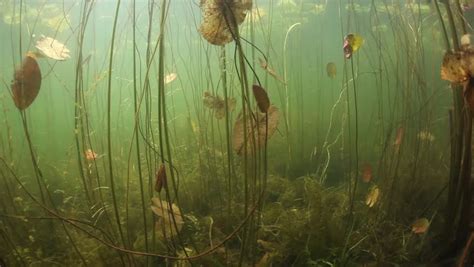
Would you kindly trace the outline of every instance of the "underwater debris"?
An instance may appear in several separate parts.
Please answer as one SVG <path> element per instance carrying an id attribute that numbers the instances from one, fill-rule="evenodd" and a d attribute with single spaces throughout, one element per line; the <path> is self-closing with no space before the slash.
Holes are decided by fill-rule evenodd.
<path id="1" fill-rule="evenodd" d="M 14 74 L 14 78 L 11 85 L 12 95 L 15 104 L 18 109 L 23 110 L 30 106 L 35 99 L 39 93 L 40 88 L 42 79 L 41 72 L 34 53 L 28 52 L 23 60 L 21 68 L 17 69 Z"/>
<path id="2" fill-rule="evenodd" d="M 270 106 L 270 101 L 268 95 L 265 90 L 261 86 L 257 85 L 253 85 L 252 90 L 253 88 L 253 93 L 257 103 L 257 105 L 259 109 L 262 113 L 267 113 L 268 110 Z"/>
<path id="3" fill-rule="evenodd" d="M 430 223 L 428 219 L 426 218 L 421 218 L 419 219 L 418 219 L 414 222 L 413 223 L 411 229 L 414 234 L 421 234 L 425 233 L 428 229 L 430 225 Z"/>
<path id="4" fill-rule="evenodd" d="M 372 167 L 369 163 L 365 163 L 362 168 L 362 181 L 366 183 L 370 182 L 372 180 L 373 174 Z"/>
<path id="5" fill-rule="evenodd" d="M 152 197 L 152 203 L 151 208 L 153 212 L 158 218 L 157 222 L 155 224 L 155 228 L 158 233 L 158 236 L 162 238 L 167 238 L 175 236 L 177 234 L 176 229 L 177 228 L 178 233 L 182 228 L 184 223 L 182 215 L 177 205 L 160 199 L 156 197 Z M 174 222 L 176 222 L 176 228 L 175 227 Z M 174 221 L 172 220 L 174 216 Z"/>
<path id="6" fill-rule="evenodd" d="M 352 57 L 353 53 L 357 52 L 364 42 L 364 40 L 360 35 L 354 34 L 349 34 L 344 37 L 344 42 L 343 46 L 344 54 L 346 59 L 350 59 Z"/>
<path id="7" fill-rule="evenodd" d="M 156 177 L 155 184 L 154 188 L 157 193 L 160 193 L 164 185 L 165 186 L 166 186 L 167 180 L 165 165 L 163 164 L 161 164 L 157 172 L 156 173 Z"/>
<path id="8" fill-rule="evenodd" d="M 221 119 L 225 117 L 225 101 L 220 96 L 216 95 L 216 96 L 212 95 L 209 91 L 205 91 L 204 93 L 203 100 L 204 105 L 208 108 L 214 111 L 217 119 Z M 232 112 L 235 108 L 236 102 L 235 98 L 227 98 L 229 112 Z"/>
<path id="9" fill-rule="evenodd" d="M 171 83 L 172 82 L 177 78 L 177 74 L 175 73 L 171 73 L 167 74 L 164 78 L 164 83 L 167 84 Z"/>
<path id="10" fill-rule="evenodd" d="M 200 5 L 204 19 L 200 26 L 199 31 L 204 38 L 210 43 L 214 45 L 224 45 L 232 41 L 234 37 L 235 29 L 244 21 L 247 14 L 252 9 L 252 0 L 201 0 Z"/>
<path id="11" fill-rule="evenodd" d="M 380 194 L 380 189 L 375 185 L 371 187 L 368 194 L 366 198 L 366 202 L 365 202 L 368 207 L 371 208 L 376 204 L 379 198 Z"/>
<path id="12" fill-rule="evenodd" d="M 334 78 L 335 78 L 337 74 L 337 70 L 336 65 L 334 62 L 331 62 L 327 63 L 326 69 L 327 73 L 327 76 L 333 79 Z"/>
<path id="13" fill-rule="evenodd" d="M 42 35 L 38 41 L 36 43 L 35 47 L 42 52 L 45 56 L 55 60 L 62 61 L 67 59 L 70 58 L 70 54 L 69 56 L 70 51 L 65 45 L 58 41 L 50 37 L 45 37 L 47 36 Z"/>
<path id="14" fill-rule="evenodd" d="M 85 152 L 85 156 L 88 161 L 91 161 L 97 159 L 98 155 L 98 154 L 93 151 L 94 150 L 88 149 Z"/>
<path id="15" fill-rule="evenodd" d="M 255 117 L 251 115 L 248 115 L 246 127 L 247 128 L 247 132 L 246 136 L 247 140 L 247 151 L 249 152 L 253 150 L 252 139 L 251 140 L 252 133 L 254 137 L 257 149 L 263 146 L 266 140 L 270 139 L 276 130 L 278 125 L 279 119 L 279 112 L 277 108 L 272 105 L 268 109 L 266 114 L 257 112 L 255 113 Z M 239 155 L 243 154 L 244 148 L 244 122 L 242 112 L 240 112 L 238 116 L 234 125 L 233 133 L 232 144 L 234 151 Z M 266 125 L 268 119 L 268 132 L 266 132 Z"/>
<path id="16" fill-rule="evenodd" d="M 259 65 L 260 65 L 262 69 L 264 69 L 267 73 L 278 81 L 284 84 L 286 84 L 286 83 L 282 77 L 278 75 L 274 69 L 270 67 L 268 63 L 265 59 L 259 58 Z"/>

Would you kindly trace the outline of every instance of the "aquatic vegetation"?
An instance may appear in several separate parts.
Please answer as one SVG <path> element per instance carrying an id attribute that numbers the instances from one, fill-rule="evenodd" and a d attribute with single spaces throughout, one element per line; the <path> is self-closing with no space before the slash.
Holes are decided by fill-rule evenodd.
<path id="1" fill-rule="evenodd" d="M 378 202 L 380 195 L 380 189 L 378 188 L 379 187 L 375 185 L 371 187 L 367 195 L 365 203 L 370 208 L 374 207 L 374 205 Z"/>
<path id="2" fill-rule="evenodd" d="M 326 70 L 327 76 L 333 79 L 336 77 L 337 73 L 337 68 L 335 63 L 333 62 L 328 62 L 326 66 Z"/>
<path id="3" fill-rule="evenodd" d="M 203 15 L 203 21 L 200 26 L 199 30 L 202 36 L 210 43 L 216 45 L 225 45 L 233 40 L 235 33 L 235 28 L 242 24 L 252 7 L 252 0 L 201 0 L 200 5 Z"/>
<path id="4" fill-rule="evenodd" d="M 469 229 L 471 214 L 471 120 L 474 101 L 470 36 L 456 37 L 470 30 L 455 1 L 432 1 L 429 14 L 424 3 L 404 2 L 301 0 L 264 1 L 236 0 L 200 0 L 201 19 L 196 17 L 197 5 L 183 1 L 86 1 L 64 4 L 0 0 L 0 16 L 18 24 L 0 23 L 0 33 L 6 33 L 0 52 L 6 60 L 0 73 L 14 73 L 11 90 L 0 93 L 0 265 L 209 266 L 355 266 L 470 265 L 473 236 Z M 42 96 L 35 98 L 15 91 L 33 78 L 41 80 Z M 27 60 L 39 67 L 33 76 L 21 72 Z M 24 98 L 36 105 L 29 111 Z M 0 76 L 7 89 L 9 76 Z M 440 80 L 439 66 L 448 82 Z M 15 64 L 23 59 L 23 65 L 14 71 Z"/>
<path id="5" fill-rule="evenodd" d="M 15 71 L 14 79 L 11 85 L 12 95 L 15 104 L 18 109 L 23 110 L 27 108 L 31 105 L 38 95 L 41 85 L 42 80 L 40 68 L 36 60 L 36 56 L 32 53 L 28 53 L 24 58 L 21 67 Z"/>
<path id="6" fill-rule="evenodd" d="M 360 36 L 356 34 L 349 34 L 344 37 L 344 42 L 343 46 L 344 54 L 346 59 L 350 59 L 352 57 L 353 53 L 357 52 L 364 42 L 364 39 Z"/>
<path id="7" fill-rule="evenodd" d="M 162 188 L 167 186 L 167 179 L 165 166 L 162 163 L 156 173 L 155 177 L 155 181 L 154 190 L 158 193 L 160 193 L 162 189 Z"/>
<path id="8" fill-rule="evenodd" d="M 284 84 L 286 83 L 282 77 L 276 73 L 276 72 L 268 63 L 265 59 L 259 58 L 259 63 L 260 67 L 266 71 L 267 73 L 278 81 Z"/>
<path id="9" fill-rule="evenodd" d="M 428 219 L 426 218 L 420 218 L 413 222 L 411 229 L 414 234 L 422 234 L 426 233 L 429 227 L 430 223 Z"/>
<path id="10" fill-rule="evenodd" d="M 237 154 L 242 155 L 246 151 L 249 153 L 255 150 L 254 147 L 259 148 L 263 147 L 272 136 L 277 129 L 280 115 L 279 114 L 278 108 L 272 105 L 268 109 L 266 113 L 262 113 L 256 112 L 254 116 L 249 117 L 247 120 L 247 132 L 244 131 L 244 121 L 242 113 L 239 113 L 235 122 L 232 137 L 232 147 Z M 253 141 L 247 142 L 247 147 L 244 149 L 245 139 L 250 140 L 255 140 L 255 144 L 252 144 Z"/>
<path id="11" fill-rule="evenodd" d="M 225 100 L 220 97 L 221 96 L 216 96 L 212 95 L 209 91 L 205 91 L 204 93 L 203 100 L 204 106 L 214 111 L 215 117 L 218 119 L 223 119 L 225 116 L 226 108 L 225 104 Z M 231 112 L 235 109 L 236 102 L 236 98 L 227 98 L 228 107 L 228 111 Z"/>

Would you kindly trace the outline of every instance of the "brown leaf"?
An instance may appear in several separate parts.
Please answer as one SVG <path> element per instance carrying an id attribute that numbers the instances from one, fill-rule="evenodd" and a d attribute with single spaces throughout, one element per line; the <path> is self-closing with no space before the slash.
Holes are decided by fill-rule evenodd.
<path id="1" fill-rule="evenodd" d="M 336 64 L 332 62 L 328 62 L 326 67 L 327 75 L 328 77 L 332 78 L 332 79 L 336 77 L 337 71 Z"/>
<path id="2" fill-rule="evenodd" d="M 261 112 L 266 113 L 267 113 L 268 109 L 270 105 L 270 101 L 268 95 L 264 89 L 261 86 L 257 85 L 253 85 L 252 90 L 253 88 L 253 93 L 256 100 L 258 106 Z"/>
<path id="3" fill-rule="evenodd" d="M 179 208 L 176 204 L 167 202 L 156 197 L 152 197 L 152 203 L 151 208 L 153 212 L 158 218 L 154 228 L 158 231 L 158 236 L 161 238 L 167 238 L 175 236 L 182 228 L 184 224 L 184 220 Z M 174 222 L 176 222 L 176 228 Z"/>
<path id="4" fill-rule="evenodd" d="M 164 185 L 165 186 L 166 186 L 167 180 L 167 178 L 165 166 L 164 164 L 161 164 L 159 169 L 156 173 L 156 179 L 154 188 L 156 192 L 160 193 Z"/>
<path id="5" fill-rule="evenodd" d="M 13 99 L 15 104 L 18 109 L 23 110 L 30 106 L 37 96 L 39 92 L 41 85 L 42 78 L 40 69 L 35 57 L 33 54 L 28 53 L 23 60 L 21 68 L 17 69 L 14 75 L 14 79 L 11 85 Z"/>
<path id="6" fill-rule="evenodd" d="M 412 232 L 416 234 L 421 234 L 425 233 L 428 229 L 430 225 L 430 223 L 428 219 L 424 218 L 419 218 L 421 219 L 417 219 L 412 225 Z"/>
<path id="7" fill-rule="evenodd" d="M 246 133 L 247 143 L 247 149 L 248 153 L 252 152 L 254 147 L 259 148 L 264 146 L 266 140 L 270 139 L 275 132 L 277 128 L 279 120 L 279 113 L 278 109 L 274 106 L 270 106 L 266 114 L 257 112 L 253 116 L 247 113 L 247 123 L 246 125 L 247 129 Z M 244 122 L 242 112 L 238 116 L 234 125 L 232 142 L 233 148 L 236 153 L 240 155 L 244 152 L 245 135 L 244 132 Z M 268 119 L 268 132 L 266 132 L 266 122 Z M 253 141 L 255 141 L 255 146 L 253 145 Z"/>
<path id="8" fill-rule="evenodd" d="M 456 83 L 461 83 L 467 80 L 469 76 L 469 66 L 470 60 L 465 60 L 465 56 L 471 53 L 455 52 L 449 51 L 444 54 L 441 70 L 441 79 Z"/>
<path id="9" fill-rule="evenodd" d="M 225 45 L 233 40 L 231 28 L 233 32 L 244 20 L 247 14 L 252 9 L 252 0 L 201 0 L 200 5 L 203 15 L 203 21 L 199 29 L 202 36 L 210 43 L 216 45 Z"/>
<path id="10" fill-rule="evenodd" d="M 465 102 L 471 111 L 471 112 L 474 111 L 474 91 L 473 93 L 474 87 L 474 79 L 472 78 L 471 78 L 466 82 L 464 83 L 463 92 Z"/>

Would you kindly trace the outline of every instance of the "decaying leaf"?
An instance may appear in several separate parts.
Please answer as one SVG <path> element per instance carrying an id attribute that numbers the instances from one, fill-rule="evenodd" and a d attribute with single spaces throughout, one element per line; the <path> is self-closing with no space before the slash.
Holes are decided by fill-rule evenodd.
<path id="1" fill-rule="evenodd" d="M 257 103 L 257 105 L 262 113 L 267 113 L 268 109 L 270 106 L 270 101 L 268 95 L 264 89 L 261 86 L 257 85 L 253 85 L 252 90 L 253 88 L 253 93 Z"/>
<path id="2" fill-rule="evenodd" d="M 166 201 L 161 200 L 156 197 L 152 197 L 152 203 L 151 208 L 153 212 L 158 218 L 155 224 L 155 228 L 157 232 L 157 235 L 161 238 L 169 238 L 174 236 L 181 230 L 184 223 L 182 214 L 176 204 L 172 204 Z M 175 226 L 174 220 L 176 222 L 177 230 Z"/>
<path id="3" fill-rule="evenodd" d="M 370 207 L 370 208 L 374 206 L 377 202 L 379 198 L 380 194 L 380 189 L 376 186 L 372 186 L 374 187 L 371 187 L 368 194 L 366 198 L 366 205 Z"/>
<path id="4" fill-rule="evenodd" d="M 39 40 L 36 42 L 36 46 L 35 47 L 39 50 L 46 56 L 52 59 L 59 60 L 57 61 L 62 61 L 67 59 L 70 58 L 70 54 L 69 56 L 70 51 L 65 45 L 58 41 L 50 37 L 41 36 Z"/>
<path id="5" fill-rule="evenodd" d="M 221 119 L 225 117 L 225 100 L 221 98 L 221 97 L 217 95 L 215 96 L 210 93 L 211 92 L 205 91 L 204 93 L 203 100 L 204 106 L 214 111 L 215 115 L 217 119 Z M 231 112 L 235 109 L 236 102 L 235 98 L 227 98 L 228 109 L 230 113 Z"/>
<path id="6" fill-rule="evenodd" d="M 12 93 L 13 99 L 15 104 L 18 109 L 23 110 L 30 106 L 37 96 L 39 92 L 41 85 L 42 78 L 40 69 L 38 64 L 36 60 L 36 56 L 32 53 L 28 53 L 23 60 L 21 67 L 15 71 L 13 80 L 11 86 Z"/>
<path id="7" fill-rule="evenodd" d="M 279 113 L 278 109 L 274 106 L 270 106 L 267 113 L 262 113 L 256 112 L 253 117 L 251 114 L 247 114 L 246 132 L 247 142 L 247 151 L 249 152 L 253 151 L 252 147 L 260 148 L 264 146 L 266 139 L 269 140 L 276 130 L 278 125 L 279 119 Z M 240 155 L 244 152 L 244 123 L 242 111 L 238 116 L 234 125 L 232 142 L 233 148 L 236 153 Z M 268 133 L 266 133 L 266 122 L 268 119 Z M 255 142 L 255 147 L 253 144 L 253 139 Z"/>
<path id="8" fill-rule="evenodd" d="M 201 0 L 200 5 L 203 15 L 203 21 L 200 26 L 199 30 L 202 36 L 210 43 L 216 45 L 225 45 L 233 40 L 233 33 L 235 33 L 237 28 L 244 20 L 247 14 L 252 9 L 252 0 Z"/>
<path id="9" fill-rule="evenodd" d="M 155 184 L 154 188 L 156 192 L 160 193 L 164 185 L 165 187 L 167 182 L 166 169 L 164 164 L 161 164 L 157 172 L 156 173 L 156 177 Z"/>
<path id="10" fill-rule="evenodd" d="M 421 219 L 417 219 L 412 225 L 412 232 L 416 234 L 421 234 L 425 233 L 428 229 L 430 225 L 430 223 L 428 219 L 426 218 L 419 218 Z"/>

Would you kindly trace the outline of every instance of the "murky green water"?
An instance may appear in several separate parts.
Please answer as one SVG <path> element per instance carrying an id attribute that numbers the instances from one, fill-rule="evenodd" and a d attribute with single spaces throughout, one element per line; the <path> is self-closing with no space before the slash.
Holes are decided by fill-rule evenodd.
<path id="1" fill-rule="evenodd" d="M 457 129 L 468 129 L 470 117 L 462 117 L 462 88 L 441 79 L 440 72 L 446 45 L 445 37 L 453 40 L 447 6 L 453 9 L 458 39 L 464 34 L 457 4 L 461 3 L 467 25 L 472 22 L 471 2 L 439 3 L 439 14 L 434 1 L 266 0 L 245 0 L 66 1 L 0 1 L 0 45 L 2 89 L 0 93 L 0 266 L 148 265 L 153 266 L 409 266 L 462 262 L 469 222 L 473 216 L 462 212 L 457 222 L 449 223 L 454 194 L 468 201 L 471 190 L 458 195 L 457 163 L 470 163 L 470 144 Z M 29 106 L 20 110 L 13 101 L 27 96 L 15 95 L 12 84 L 25 91 L 32 90 L 22 61 L 30 50 L 43 78 L 38 95 Z M 50 58 L 38 42 L 43 35 L 54 40 L 71 51 L 64 61 Z M 229 39 L 224 46 L 209 43 L 222 34 Z M 344 43 L 351 32 L 358 41 Z M 351 57 L 344 55 L 344 45 L 353 52 Z M 468 177 L 468 165 L 458 177 Z M 214 29 L 205 39 L 202 35 L 209 28 Z M 255 84 L 265 90 L 256 92 Z M 460 211 L 470 210 L 467 203 Z M 463 92 L 470 90 L 466 81 Z"/>

